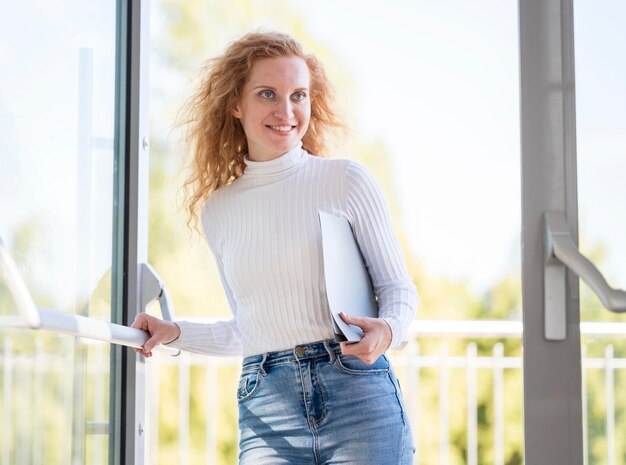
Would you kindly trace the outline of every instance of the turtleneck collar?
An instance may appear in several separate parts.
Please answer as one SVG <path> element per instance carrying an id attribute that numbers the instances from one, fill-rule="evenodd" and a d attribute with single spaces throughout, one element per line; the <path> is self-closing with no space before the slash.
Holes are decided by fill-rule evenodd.
<path id="1" fill-rule="evenodd" d="M 302 142 L 300 141 L 294 148 L 274 159 L 267 161 L 253 161 L 249 159 L 247 153 L 244 157 L 244 162 L 246 166 L 244 173 L 244 175 L 254 175 L 275 174 L 289 169 L 301 163 L 305 158 L 306 153 L 302 148 Z"/>

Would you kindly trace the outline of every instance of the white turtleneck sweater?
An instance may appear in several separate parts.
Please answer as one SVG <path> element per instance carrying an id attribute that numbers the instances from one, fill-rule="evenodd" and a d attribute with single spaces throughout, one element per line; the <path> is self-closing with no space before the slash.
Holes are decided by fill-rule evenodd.
<path id="1" fill-rule="evenodd" d="M 419 298 L 392 227 L 388 210 L 380 188 L 370 173 L 361 164 L 345 159 L 325 159 L 308 154 L 300 144 L 274 160 L 259 162 L 244 158 L 246 166 L 244 174 L 232 183 L 212 193 L 202 209 L 201 219 L 206 238 L 216 260 L 223 285 L 234 317 L 227 321 L 208 324 L 180 321 L 181 334 L 170 346 L 193 352 L 216 355 L 242 354 L 246 356 L 292 348 L 299 344 L 333 338 L 334 334 L 325 288 L 321 234 L 318 215 L 319 210 L 346 218 L 351 225 L 371 278 L 379 306 L 379 317 L 385 319 L 392 329 L 392 347 L 397 347 L 414 317 Z"/>

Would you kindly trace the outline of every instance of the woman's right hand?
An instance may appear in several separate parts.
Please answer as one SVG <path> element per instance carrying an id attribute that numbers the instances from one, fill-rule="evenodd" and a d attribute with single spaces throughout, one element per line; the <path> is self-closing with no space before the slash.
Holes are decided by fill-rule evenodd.
<path id="1" fill-rule="evenodd" d="M 144 344 L 143 348 L 134 350 L 146 357 L 151 357 L 153 349 L 157 346 L 164 343 L 166 344 L 172 342 L 180 336 L 180 329 L 178 325 L 172 322 L 168 322 L 151 316 L 145 313 L 139 313 L 130 327 L 147 331 L 150 336 L 148 340 Z"/>

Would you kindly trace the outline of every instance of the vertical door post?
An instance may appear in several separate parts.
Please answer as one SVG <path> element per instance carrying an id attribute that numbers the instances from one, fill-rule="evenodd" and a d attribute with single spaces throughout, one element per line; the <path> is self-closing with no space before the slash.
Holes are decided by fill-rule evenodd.
<path id="1" fill-rule="evenodd" d="M 115 180 L 114 229 L 114 239 L 120 246 L 114 248 L 112 298 L 113 305 L 112 322 L 128 326 L 133 322 L 137 313 L 142 310 L 140 304 L 140 263 L 147 262 L 148 169 L 148 93 L 149 35 L 149 0 L 118 0 L 117 70 L 116 89 L 117 107 Z M 145 429 L 145 398 L 144 360 L 131 349 L 113 344 L 111 352 L 110 445 L 109 461 L 110 465 L 142 465 L 144 461 Z"/>
<path id="2" fill-rule="evenodd" d="M 543 248 L 544 230 L 544 211 L 564 211 L 574 241 L 578 241 L 575 112 L 573 8 L 572 0 L 519 0 L 521 115 L 522 208 L 522 257 L 524 377 L 525 465 L 583 465 L 580 336 L 579 319 L 578 278 L 569 271 L 562 274 L 562 287 L 565 293 L 565 336 L 563 340 L 548 341 L 544 334 L 544 288 L 545 256 Z"/>

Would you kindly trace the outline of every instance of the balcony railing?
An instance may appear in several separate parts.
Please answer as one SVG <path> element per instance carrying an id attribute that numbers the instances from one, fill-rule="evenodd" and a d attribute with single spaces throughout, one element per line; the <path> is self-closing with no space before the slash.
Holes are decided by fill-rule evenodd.
<path id="1" fill-rule="evenodd" d="M 416 448 L 415 463 L 447 465 L 454 462 L 452 455 L 459 450 L 451 450 L 453 427 L 459 430 L 459 418 L 463 418 L 464 440 L 463 462 L 469 465 L 481 464 L 488 449 L 488 463 L 505 465 L 508 436 L 521 437 L 522 419 L 518 421 L 517 431 L 506 430 L 507 409 L 521 407 L 522 398 L 510 398 L 511 381 L 521 383 L 522 359 L 517 348 L 505 355 L 505 345 L 521 338 L 521 321 L 416 321 L 409 334 L 410 343 L 404 351 L 391 353 L 392 362 L 400 377 L 412 425 Z M 222 387 L 224 368 L 235 379 L 240 363 L 240 357 L 208 357 L 184 352 L 178 357 L 160 355 L 147 360 L 146 367 L 147 384 L 146 404 L 148 415 L 146 433 L 146 465 L 157 465 L 166 452 L 172 458 L 171 444 L 159 444 L 159 411 L 162 420 L 167 411 L 178 411 L 178 419 L 166 419 L 176 424 L 178 437 L 174 460 L 181 465 L 201 463 L 218 464 L 218 433 L 221 426 L 216 413 L 229 402 L 235 410 L 234 390 Z M 109 347 L 105 343 L 67 337 L 67 357 L 47 354 L 37 340 L 42 333 L 32 333 L 34 353 L 13 353 L 10 331 L 5 332 L 0 364 L 3 381 L 2 398 L 2 444 L 8 444 L 8 431 L 14 428 L 17 412 L 13 406 L 12 395 L 30 385 L 31 407 L 35 412 L 42 411 L 42 379 L 70 373 L 72 357 L 77 345 L 88 345 L 93 357 L 104 356 Z M 606 406 L 602 431 L 607 463 L 616 463 L 616 438 L 626 435 L 626 424 L 616 422 L 616 385 L 626 373 L 626 358 L 614 357 L 614 345 L 603 342 L 626 337 L 626 323 L 581 323 L 583 339 L 593 339 L 595 357 L 583 355 L 583 422 L 586 465 L 588 460 L 590 394 L 588 388 L 590 377 L 603 383 L 601 395 Z M 89 366 L 87 379 L 94 385 L 90 400 L 95 407 L 84 429 L 92 444 L 86 451 L 95 457 L 86 463 L 102 463 L 96 459 L 106 447 L 106 418 L 108 367 L 106 363 Z M 44 457 L 45 439 L 41 423 L 34 421 L 28 446 L 33 450 L 23 457 Z M 203 445 L 192 444 L 190 426 L 192 405 L 200 405 L 204 412 L 193 411 L 204 418 Z M 58 395 L 68 412 L 72 409 L 72 384 L 64 383 L 67 392 Z M 160 391 L 164 378 L 171 384 L 174 375 L 178 393 L 174 396 Z M 192 374 L 195 381 L 203 384 L 201 403 L 193 397 Z M 22 465 L 19 460 L 11 460 L 5 446 L 0 465 Z M 72 435 L 70 418 L 63 418 L 57 426 Z M 463 391 L 463 412 L 456 409 L 459 391 Z M 486 415 L 489 424 L 487 440 L 481 423 Z M 428 401 L 424 398 L 425 391 L 436 392 L 436 399 Z M 603 355 L 598 357 L 598 340 L 603 345 Z M 486 409 L 484 388 L 490 388 Z M 433 443 L 436 447 L 437 462 L 433 462 Z M 457 400 L 452 399 L 451 391 L 457 392 Z M 515 390 L 521 395 L 521 384 Z M 27 378 L 32 383 L 19 383 Z M 174 408 L 163 409 L 165 403 Z"/>

